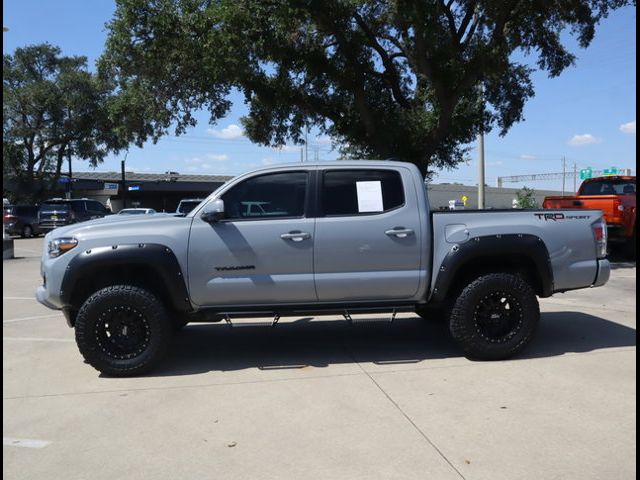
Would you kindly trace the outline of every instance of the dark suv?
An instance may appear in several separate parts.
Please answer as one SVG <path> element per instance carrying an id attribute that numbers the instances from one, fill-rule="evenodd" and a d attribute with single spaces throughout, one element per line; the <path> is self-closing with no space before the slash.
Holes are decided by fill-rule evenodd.
<path id="1" fill-rule="evenodd" d="M 38 224 L 38 206 L 26 205 L 4 205 L 3 219 L 4 227 L 9 235 L 19 235 L 25 238 L 31 237 L 35 235 L 39 235 L 41 231 Z"/>
<path id="2" fill-rule="evenodd" d="M 38 215 L 40 229 L 44 231 L 49 231 L 57 227 L 84 221 L 103 217 L 111 213 L 103 204 L 98 201 L 84 198 L 82 199 L 64 199 L 58 198 L 45 201 L 41 204 Z"/>

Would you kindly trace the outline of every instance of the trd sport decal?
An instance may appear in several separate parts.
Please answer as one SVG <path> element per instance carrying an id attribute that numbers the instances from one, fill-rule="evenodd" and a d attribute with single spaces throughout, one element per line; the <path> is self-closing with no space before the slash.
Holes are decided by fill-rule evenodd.
<path id="1" fill-rule="evenodd" d="M 577 219 L 586 219 L 591 218 L 587 215 L 567 215 L 563 213 L 534 213 L 534 216 L 538 217 L 539 220 L 551 221 L 555 221 Z"/>

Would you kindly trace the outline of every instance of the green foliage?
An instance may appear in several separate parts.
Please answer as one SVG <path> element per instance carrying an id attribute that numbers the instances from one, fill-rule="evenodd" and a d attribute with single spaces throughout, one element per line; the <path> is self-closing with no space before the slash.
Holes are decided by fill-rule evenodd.
<path id="1" fill-rule="evenodd" d="M 115 16 L 108 25 L 109 39 L 99 67 L 104 77 L 114 80 L 123 93 L 137 99 L 138 111 L 128 111 L 124 104 L 119 114 L 133 119 L 122 132 L 139 142 L 164 135 L 175 121 L 179 133 L 194 122 L 191 112 L 198 108 L 209 108 L 212 123 L 226 114 L 231 106 L 226 97 L 232 87 L 243 92 L 250 113 L 242 120 L 249 139 L 264 145 L 281 145 L 290 140 L 301 144 L 305 126 L 315 126 L 342 146 L 343 157 L 398 158 L 416 163 L 428 175 L 434 168 L 453 167 L 466 158 L 465 146 L 479 134 L 497 127 L 502 134 L 523 118 L 523 105 L 534 93 L 531 76 L 533 69 L 517 60 L 526 55 L 551 76 L 556 76 L 573 63 L 575 58 L 560 41 L 560 33 L 569 29 L 583 49 L 591 43 L 597 23 L 612 10 L 628 3 L 624 0 L 560 0 L 537 2 L 482 0 L 476 1 L 416 0 L 299 0 L 277 1 L 251 0 L 118 0 Z"/>
<path id="2" fill-rule="evenodd" d="M 517 207 L 525 209 L 535 209 L 540 208 L 535 198 L 535 190 L 526 187 L 526 186 L 519 190 L 516 194 Z"/>
<path id="3" fill-rule="evenodd" d="M 57 180 L 62 166 L 68 155 L 87 160 L 93 165 L 99 164 L 110 150 L 124 147 L 113 133 L 106 106 L 111 95 L 112 87 L 87 71 L 85 57 L 63 57 L 59 48 L 46 44 L 17 48 L 13 55 L 3 55 L 3 175 L 12 177 L 12 181 L 18 184 L 21 190 L 33 193 L 34 187 L 46 191 Z"/>

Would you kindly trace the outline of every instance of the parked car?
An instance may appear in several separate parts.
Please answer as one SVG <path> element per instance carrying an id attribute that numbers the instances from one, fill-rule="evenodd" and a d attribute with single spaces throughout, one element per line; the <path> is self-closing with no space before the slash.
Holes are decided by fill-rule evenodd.
<path id="1" fill-rule="evenodd" d="M 603 211 L 608 231 L 609 239 L 612 244 L 618 243 L 624 247 L 628 255 L 635 260 L 636 254 L 636 176 L 604 176 L 585 180 L 579 188 L 576 196 L 553 196 L 545 197 L 542 208 L 549 209 L 597 209 Z"/>
<path id="2" fill-rule="evenodd" d="M 606 258 L 607 231 L 601 212 L 527 210 L 431 212 L 422 174 L 414 164 L 385 161 L 340 161 L 268 167 L 235 178 L 216 191 L 187 216 L 146 215 L 117 222 L 105 219 L 53 231 L 45 238 L 41 270 L 45 282 L 37 289 L 36 298 L 47 307 L 61 310 L 74 330 L 77 344 L 87 363 L 107 375 L 130 376 L 150 370 L 169 351 L 172 332 L 190 321 L 212 322 L 246 316 L 273 315 L 272 326 L 284 315 L 343 314 L 348 321 L 354 313 L 388 312 L 413 311 L 429 319 L 431 306 L 445 312 L 451 334 L 468 357 L 487 360 L 506 359 L 521 351 L 532 339 L 540 317 L 537 297 L 548 297 L 557 292 L 604 285 L 608 280 L 611 266 Z M 262 216 L 247 211 L 245 202 L 264 202 L 273 207 Z"/>
<path id="3" fill-rule="evenodd" d="M 177 206 L 176 213 L 179 213 L 185 215 L 187 214 L 203 201 L 205 199 L 199 198 L 192 199 L 182 199 Z"/>
<path id="4" fill-rule="evenodd" d="M 43 231 L 49 231 L 58 227 L 88 220 L 100 218 L 112 213 L 99 201 L 85 198 L 79 199 L 70 199 L 54 198 L 43 202 L 40 207 L 38 214 L 38 218 L 39 228 Z"/>
<path id="5" fill-rule="evenodd" d="M 38 223 L 38 206 L 28 205 L 4 205 L 4 210 L 3 221 L 4 227 L 9 235 L 18 235 L 24 238 L 28 238 L 40 235 L 42 232 Z"/>
<path id="6" fill-rule="evenodd" d="M 138 215 L 153 214 L 157 213 L 155 209 L 149 208 L 126 208 L 119 211 L 117 215 Z"/>

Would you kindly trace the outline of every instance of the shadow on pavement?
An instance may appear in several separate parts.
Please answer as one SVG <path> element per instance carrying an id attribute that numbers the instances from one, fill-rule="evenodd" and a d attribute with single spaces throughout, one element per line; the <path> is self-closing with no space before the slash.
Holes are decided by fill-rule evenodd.
<path id="1" fill-rule="evenodd" d="M 266 327 L 230 327 L 225 324 L 190 324 L 175 339 L 173 350 L 166 362 L 153 372 L 151 376 L 172 376 L 196 374 L 211 371 L 229 371 L 258 368 L 262 370 L 297 369 L 309 366 L 324 367 L 333 364 L 352 364 L 356 362 L 371 362 L 377 364 L 409 364 L 434 359 L 461 357 L 462 352 L 450 337 L 445 321 L 426 321 L 417 317 L 396 319 L 392 325 L 375 322 L 349 324 L 345 321 L 304 319 L 283 323 L 274 328 Z M 636 346 L 636 333 L 634 329 L 588 314 L 572 312 L 543 313 L 537 334 L 532 342 L 516 359 L 540 358 L 560 355 L 570 352 L 584 352 L 613 347 Z"/>

